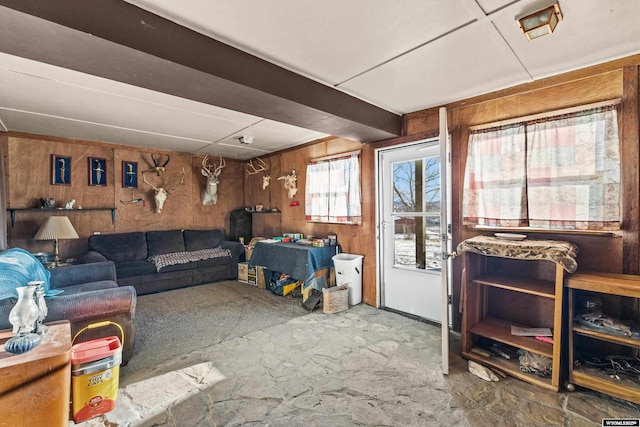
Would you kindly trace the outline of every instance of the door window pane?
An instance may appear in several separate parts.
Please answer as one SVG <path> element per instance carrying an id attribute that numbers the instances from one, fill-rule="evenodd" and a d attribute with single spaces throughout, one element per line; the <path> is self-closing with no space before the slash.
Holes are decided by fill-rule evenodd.
<path id="1" fill-rule="evenodd" d="M 401 267 L 436 270 L 440 268 L 440 169 L 439 156 L 420 159 L 393 164 L 393 211 L 399 214 L 394 216 L 394 266 Z M 402 213 L 411 213 L 415 215 L 400 215 Z"/>

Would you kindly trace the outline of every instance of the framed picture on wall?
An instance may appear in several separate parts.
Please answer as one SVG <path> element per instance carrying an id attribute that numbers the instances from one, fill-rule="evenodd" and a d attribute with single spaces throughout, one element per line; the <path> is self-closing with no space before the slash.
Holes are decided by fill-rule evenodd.
<path id="1" fill-rule="evenodd" d="M 51 167 L 52 185 L 71 185 L 71 157 L 52 154 L 51 157 Z"/>
<path id="2" fill-rule="evenodd" d="M 106 159 L 103 158 L 89 157 L 88 160 L 89 186 L 106 186 Z"/>
<path id="3" fill-rule="evenodd" d="M 122 164 L 122 169 L 123 173 L 122 180 L 122 186 L 125 188 L 137 188 L 137 162 L 123 161 Z"/>

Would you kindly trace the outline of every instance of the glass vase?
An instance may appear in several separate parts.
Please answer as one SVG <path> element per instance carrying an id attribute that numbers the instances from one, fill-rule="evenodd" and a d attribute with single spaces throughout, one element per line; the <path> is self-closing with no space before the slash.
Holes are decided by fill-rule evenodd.
<path id="1" fill-rule="evenodd" d="M 39 315 L 36 321 L 35 326 L 34 332 L 40 335 L 45 335 L 48 329 L 47 326 L 43 324 L 44 319 L 48 313 L 48 308 L 46 304 L 45 297 L 44 281 L 31 281 L 26 285 L 35 287 L 35 298 L 39 311 Z"/>
<path id="2" fill-rule="evenodd" d="M 37 320 L 41 312 L 35 300 L 36 286 L 25 286 L 15 288 L 18 295 L 18 301 L 9 313 L 9 320 L 13 327 L 13 331 L 16 335 L 8 340 L 4 346 L 5 350 L 14 354 L 21 354 L 31 350 L 39 343 L 41 339 L 40 335 L 33 333 Z"/>

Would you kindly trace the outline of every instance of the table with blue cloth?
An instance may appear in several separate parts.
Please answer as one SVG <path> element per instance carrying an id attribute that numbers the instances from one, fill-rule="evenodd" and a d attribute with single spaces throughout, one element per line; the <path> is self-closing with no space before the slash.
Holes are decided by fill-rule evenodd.
<path id="1" fill-rule="evenodd" d="M 332 246 L 316 247 L 309 245 L 305 245 L 291 242 L 287 243 L 278 242 L 274 243 L 260 242 L 256 244 L 249 262 L 249 267 L 261 266 L 272 272 L 278 272 L 290 275 L 293 279 L 305 282 L 311 279 L 316 271 L 326 268 L 333 267 L 333 262 L 332 257 L 341 251 L 340 245 Z"/>

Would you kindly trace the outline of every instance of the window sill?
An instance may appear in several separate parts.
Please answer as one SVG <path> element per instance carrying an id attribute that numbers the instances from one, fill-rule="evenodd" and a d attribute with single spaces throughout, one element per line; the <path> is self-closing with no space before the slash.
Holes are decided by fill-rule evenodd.
<path id="1" fill-rule="evenodd" d="M 502 232 L 533 233 L 536 234 L 554 234 L 577 235 L 597 236 L 608 237 L 622 237 L 622 231 L 607 231 L 585 230 L 553 230 L 523 227 L 499 227 L 477 226 L 465 226 L 471 230 L 483 231 Z"/>

